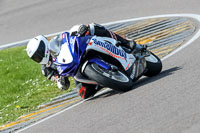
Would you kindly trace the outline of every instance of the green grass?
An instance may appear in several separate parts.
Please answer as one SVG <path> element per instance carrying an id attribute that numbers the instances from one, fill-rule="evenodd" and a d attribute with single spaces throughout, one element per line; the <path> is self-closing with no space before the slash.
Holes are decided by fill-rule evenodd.
<path id="1" fill-rule="evenodd" d="M 6 124 L 6 123 L 14 121 L 20 116 L 28 113 L 32 111 L 37 110 L 38 105 L 49 101 L 56 96 L 66 93 L 66 91 L 61 91 L 57 88 L 56 84 L 46 79 L 42 74 L 40 69 L 40 65 L 31 60 L 27 55 L 24 47 L 18 47 L 16 48 L 11 48 L 4 50 L 0 51 L 0 125 Z M 74 82 L 71 82 L 71 88 L 75 87 L 74 86 Z"/>

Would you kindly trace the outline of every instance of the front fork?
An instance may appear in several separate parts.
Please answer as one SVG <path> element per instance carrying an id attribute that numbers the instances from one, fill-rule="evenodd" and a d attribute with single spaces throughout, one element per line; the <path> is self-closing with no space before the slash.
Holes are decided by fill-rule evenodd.
<path id="1" fill-rule="evenodd" d="M 149 56 L 149 54 L 146 54 L 138 53 L 134 55 L 136 58 L 135 62 L 134 63 L 127 72 L 132 80 L 135 81 L 138 79 L 145 73 L 146 69 L 146 62 L 145 57 Z"/>

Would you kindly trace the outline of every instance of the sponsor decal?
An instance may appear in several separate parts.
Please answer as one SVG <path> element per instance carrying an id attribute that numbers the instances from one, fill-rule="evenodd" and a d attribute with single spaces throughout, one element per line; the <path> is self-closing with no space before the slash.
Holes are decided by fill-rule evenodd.
<path id="1" fill-rule="evenodd" d="M 89 42 L 88 45 L 92 45 L 92 42 Z"/>
<path id="2" fill-rule="evenodd" d="M 131 61 L 130 61 L 125 70 L 127 70 L 129 68 Z"/>
<path id="3" fill-rule="evenodd" d="M 131 75 L 130 74 L 131 79 L 134 79 L 135 76 L 136 66 L 134 63 L 133 68 Z"/>
<path id="4" fill-rule="evenodd" d="M 95 45 L 96 46 L 100 48 L 112 56 L 118 58 L 125 60 L 126 60 L 127 56 L 125 51 L 121 49 L 119 49 L 115 46 L 113 45 L 109 42 L 103 42 L 99 41 L 96 39 L 92 39 Z"/>
<path id="5" fill-rule="evenodd" d="M 47 49 L 45 56 L 46 59 L 48 56 L 48 51 Z"/>
<path id="6" fill-rule="evenodd" d="M 63 71 L 61 67 L 62 66 L 58 66 L 57 69 L 59 72 L 60 75 Z"/>
<path id="7" fill-rule="evenodd" d="M 63 32 L 62 36 L 63 40 L 65 38 L 65 34 Z"/>

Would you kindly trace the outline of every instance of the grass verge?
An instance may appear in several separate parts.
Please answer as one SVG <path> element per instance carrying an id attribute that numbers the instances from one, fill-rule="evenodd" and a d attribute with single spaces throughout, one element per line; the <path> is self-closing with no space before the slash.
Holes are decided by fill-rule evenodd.
<path id="1" fill-rule="evenodd" d="M 37 106 L 49 101 L 53 98 L 57 96 L 67 92 L 68 91 L 61 91 L 57 88 L 56 84 L 46 79 L 41 73 L 40 69 L 40 65 L 29 59 L 27 55 L 24 47 L 18 47 L 16 48 L 11 48 L 0 51 L 0 125 L 2 125 L 16 120 L 20 116 L 31 112 L 37 110 Z M 74 86 L 74 82 L 71 82 L 71 86 L 69 92 Z"/>

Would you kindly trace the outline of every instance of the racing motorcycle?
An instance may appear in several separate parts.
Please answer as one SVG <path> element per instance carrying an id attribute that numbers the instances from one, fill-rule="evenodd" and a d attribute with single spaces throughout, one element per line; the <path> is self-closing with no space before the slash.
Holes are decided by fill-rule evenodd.
<path id="1" fill-rule="evenodd" d="M 107 37 L 89 36 L 80 37 L 76 36 L 69 36 L 68 32 L 62 33 L 62 42 L 60 54 L 53 61 L 57 66 L 57 70 L 61 76 L 71 76 L 75 78 L 75 80 L 82 83 L 99 85 L 103 87 L 109 87 L 109 88 L 121 91 L 128 91 L 133 87 L 133 83 L 137 80 L 142 76 L 146 76 L 151 77 L 156 75 L 160 73 L 162 69 L 162 63 L 160 59 L 155 55 L 151 52 L 147 50 L 134 53 L 131 52 L 127 49 L 123 47 L 118 45 L 120 43 L 115 40 Z"/>

